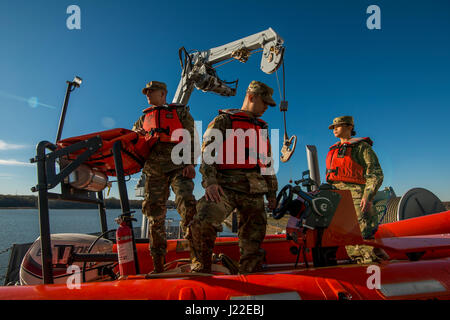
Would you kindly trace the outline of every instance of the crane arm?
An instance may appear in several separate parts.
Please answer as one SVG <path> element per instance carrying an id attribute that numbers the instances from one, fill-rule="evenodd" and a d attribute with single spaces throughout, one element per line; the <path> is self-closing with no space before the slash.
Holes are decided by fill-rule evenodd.
<path id="1" fill-rule="evenodd" d="M 173 103 L 187 104 L 194 87 L 205 92 L 211 91 L 224 96 L 234 96 L 236 93 L 237 81 L 233 82 L 236 86 L 233 88 L 229 86 L 230 83 L 225 82 L 219 78 L 213 66 L 230 58 L 234 58 L 242 62 L 246 62 L 253 51 L 262 49 L 261 70 L 266 73 L 270 74 L 276 71 L 282 63 L 284 54 L 283 39 L 271 28 L 263 31 L 218 47 L 209 49 L 204 51 L 198 51 L 188 54 L 184 48 L 180 48 L 180 60 L 183 71 L 177 90 L 173 99 Z M 182 54 L 186 55 L 184 61 L 182 59 Z"/>
<path id="2" fill-rule="evenodd" d="M 261 63 L 261 67 L 262 71 L 269 74 L 274 72 L 279 67 L 282 60 L 283 40 L 272 28 L 263 31 L 236 41 L 214 48 L 213 48 L 201 53 L 205 61 L 206 62 L 212 65 L 233 57 L 234 52 L 242 49 L 250 52 L 259 49 L 263 48 L 263 53 Z"/>

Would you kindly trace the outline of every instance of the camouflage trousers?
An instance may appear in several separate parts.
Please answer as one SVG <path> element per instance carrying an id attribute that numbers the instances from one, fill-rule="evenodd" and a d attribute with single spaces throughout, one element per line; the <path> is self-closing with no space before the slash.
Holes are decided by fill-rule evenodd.
<path id="1" fill-rule="evenodd" d="M 356 213 L 362 236 L 365 239 L 372 239 L 378 228 L 378 215 L 374 206 L 372 205 L 371 209 L 363 213 L 360 206 L 364 189 L 364 185 L 360 185 L 343 183 L 339 183 L 334 185 L 340 190 L 350 190 L 352 195 L 353 200 Z M 370 263 L 379 260 L 379 257 L 373 247 L 365 245 L 355 245 L 353 246 L 345 246 L 349 258 L 359 263 Z"/>
<path id="2" fill-rule="evenodd" d="M 177 210 L 181 217 L 181 226 L 183 234 L 186 235 L 187 227 L 196 213 L 196 201 L 193 195 L 194 184 L 192 179 L 183 177 L 182 173 L 182 169 L 178 169 L 165 173 L 150 169 L 146 172 L 145 195 L 145 199 L 142 205 L 142 213 L 147 216 L 149 220 L 149 240 L 150 252 L 153 257 L 158 257 L 165 256 L 167 247 L 165 224 L 166 213 L 167 211 L 166 203 L 170 194 L 170 186 L 175 194 L 175 201 Z"/>
<path id="3" fill-rule="evenodd" d="M 235 191 L 223 188 L 225 194 L 219 203 L 208 201 L 203 196 L 199 201 L 197 205 L 197 212 L 190 226 L 191 238 L 189 239 L 192 263 L 192 269 L 199 272 L 211 273 L 212 254 L 216 237 L 218 232 L 222 231 L 222 223 L 236 208 L 238 213 L 238 232 L 240 253 L 239 268 L 239 273 L 247 273 L 254 272 L 263 262 L 265 254 L 261 248 L 261 244 L 266 234 L 267 218 L 264 206 L 264 198 L 263 194 L 249 194 Z"/>
<path id="4" fill-rule="evenodd" d="M 377 229 L 378 225 L 378 216 L 375 207 L 372 205 L 371 209 L 363 213 L 361 211 L 360 204 L 362 199 L 358 198 L 352 200 L 354 201 L 355 209 L 360 227 L 361 232 L 364 239 L 373 239 L 373 236 Z M 377 253 L 377 249 L 373 247 L 365 245 L 357 245 L 353 246 L 345 246 L 348 255 L 351 259 L 359 263 L 370 263 L 379 260 L 379 258 L 376 253 Z"/>

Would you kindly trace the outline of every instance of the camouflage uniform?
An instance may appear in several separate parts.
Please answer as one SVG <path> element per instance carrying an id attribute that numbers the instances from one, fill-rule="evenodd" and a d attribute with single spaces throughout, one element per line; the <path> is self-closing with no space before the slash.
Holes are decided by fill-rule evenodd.
<path id="1" fill-rule="evenodd" d="M 196 212 L 196 201 L 193 194 L 194 184 L 192 179 L 183 176 L 182 172 L 186 164 L 176 164 L 172 162 L 171 155 L 172 150 L 176 144 L 158 141 L 153 147 L 147 160 L 144 165 L 143 172 L 146 176 L 145 187 L 145 198 L 142 205 L 142 212 L 149 218 L 149 226 L 150 252 L 153 258 L 154 262 L 160 260 L 165 256 L 167 245 L 166 241 L 165 222 L 167 209 L 166 204 L 170 194 L 169 186 L 171 186 L 175 196 L 175 201 L 179 215 L 180 213 L 183 234 L 186 234 L 187 226 L 191 221 Z M 191 136 L 192 145 L 194 143 L 194 120 L 190 114 L 188 107 L 177 107 L 177 114 L 184 128 L 188 130 Z M 142 128 L 145 115 L 143 115 L 134 123 L 133 130 L 137 131 Z M 144 95 L 147 88 L 152 88 L 161 84 L 160 82 L 152 81 L 143 90 Z M 191 159 L 191 164 L 195 164 L 194 152 L 194 148 L 192 147 Z"/>
<path id="2" fill-rule="evenodd" d="M 197 205 L 197 213 L 190 227 L 192 237 L 190 244 L 193 271 L 211 272 L 211 257 L 217 233 L 222 231 L 222 223 L 236 208 L 238 212 L 238 232 L 240 253 L 239 272 L 244 273 L 254 272 L 261 265 L 265 255 L 260 246 L 266 234 L 267 219 L 264 204 L 264 195 L 269 199 L 275 199 L 278 186 L 275 174 L 269 175 L 262 175 L 259 167 L 252 169 L 236 169 L 218 170 L 215 164 L 208 164 L 203 161 L 200 167 L 200 171 L 203 177 L 202 184 L 205 189 L 211 185 L 217 184 L 223 189 L 224 193 L 219 203 L 206 200 L 205 196 L 200 199 Z M 228 114 L 221 114 L 210 123 L 204 137 L 202 152 L 214 140 L 207 134 L 212 129 L 219 129 L 225 138 L 226 129 L 232 129 L 232 122 Z M 275 104 L 271 97 L 272 89 L 258 82 L 252 82 L 249 88 L 249 92 L 254 84 L 257 88 L 262 85 L 270 94 L 269 98 L 263 100 L 271 105 Z M 254 115 L 248 112 L 249 116 L 254 117 Z"/>
<path id="3" fill-rule="evenodd" d="M 383 172 L 379 163 L 377 156 L 370 145 L 366 141 L 361 141 L 352 148 L 351 155 L 352 159 L 363 167 L 366 184 L 360 184 L 337 181 L 330 181 L 338 190 L 349 190 L 352 196 L 356 213 L 360 227 L 361 232 L 364 239 L 372 239 L 378 228 L 378 215 L 375 206 L 372 205 L 371 209 L 362 214 L 360 205 L 363 198 L 371 202 L 383 182 Z M 376 249 L 374 254 L 374 248 L 370 246 L 360 245 L 354 246 L 346 246 L 347 253 L 351 259 L 361 263 L 369 263 L 373 261 L 380 260 L 376 253 L 379 251 Z M 353 125 L 353 118 L 348 116 L 340 117 L 334 119 L 333 124 L 328 128 L 333 129 L 336 124 L 347 123 Z"/>

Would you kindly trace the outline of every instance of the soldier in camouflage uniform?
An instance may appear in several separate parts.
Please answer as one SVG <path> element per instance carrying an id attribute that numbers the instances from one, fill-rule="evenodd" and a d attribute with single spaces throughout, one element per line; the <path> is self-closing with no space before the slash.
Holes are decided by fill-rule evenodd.
<path id="1" fill-rule="evenodd" d="M 353 117 L 349 116 L 336 117 L 329 127 L 340 141 L 331 147 L 327 159 L 327 181 L 335 186 L 338 190 L 348 190 L 351 192 L 361 232 L 364 239 L 372 239 L 378 227 L 378 215 L 375 208 L 372 204 L 372 200 L 383 181 L 383 173 L 377 157 L 371 146 L 373 142 L 368 138 L 352 138 L 355 134 Z M 387 258 L 384 251 L 373 247 L 362 245 L 346 246 L 346 250 L 350 258 L 359 263 L 368 263 Z"/>
<path id="2" fill-rule="evenodd" d="M 205 161 L 206 150 L 215 139 L 213 131 L 219 132 L 226 142 L 226 130 L 233 128 L 234 116 L 255 123 L 266 123 L 258 118 L 266 111 L 268 105 L 275 106 L 272 96 L 273 90 L 262 82 L 252 81 L 249 86 L 241 109 L 230 109 L 221 111 L 209 125 L 204 137 L 202 148 L 203 155 L 200 170 L 203 178 L 202 184 L 205 189 L 205 196 L 200 199 L 197 206 L 197 212 L 190 227 L 192 236 L 190 244 L 192 263 L 192 271 L 210 273 L 212 262 L 212 253 L 217 232 L 222 231 L 222 223 L 236 208 L 238 212 L 238 232 L 240 252 L 239 273 L 248 273 L 256 271 L 262 264 L 265 254 L 260 247 L 266 233 L 267 218 L 264 206 L 264 194 L 268 200 L 270 209 L 274 209 L 276 202 L 277 180 L 273 170 L 263 171 L 258 164 L 251 168 L 239 168 L 232 165 L 226 168 L 217 162 L 209 164 Z M 268 144 L 267 159 L 271 159 L 270 152 L 270 144 Z"/>
<path id="3" fill-rule="evenodd" d="M 164 142 L 159 139 L 151 149 L 149 156 L 144 165 L 143 172 L 146 176 L 145 187 L 145 198 L 142 205 L 143 214 L 147 216 L 149 221 L 150 252 L 152 256 L 154 265 L 154 272 L 163 272 L 167 245 L 166 241 L 165 222 L 167 209 L 166 204 L 170 194 L 169 186 L 171 186 L 174 193 L 177 210 L 181 217 L 182 230 L 186 237 L 188 226 L 196 212 L 196 201 L 193 195 L 194 184 L 192 180 L 195 176 L 194 160 L 194 148 L 192 147 L 191 160 L 189 164 L 175 164 L 171 157 L 172 150 L 176 144 L 169 142 Z M 142 91 L 146 96 L 150 106 L 167 106 L 166 100 L 167 90 L 165 83 L 151 80 Z M 193 145 L 194 143 L 194 120 L 189 112 L 189 108 L 183 105 L 176 105 L 176 114 L 183 127 L 189 132 Z M 133 130 L 142 134 L 149 136 L 154 133 L 144 130 L 145 113 L 134 123 Z"/>

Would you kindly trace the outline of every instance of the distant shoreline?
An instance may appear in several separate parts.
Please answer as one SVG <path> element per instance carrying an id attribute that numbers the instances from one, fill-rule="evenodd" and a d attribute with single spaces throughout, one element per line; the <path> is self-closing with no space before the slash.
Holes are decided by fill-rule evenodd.
<path id="1" fill-rule="evenodd" d="M 38 197 L 33 195 L 0 195 L 0 209 L 5 209 L 9 210 L 14 209 L 38 209 Z M 49 204 L 49 209 L 98 209 L 98 204 L 75 202 L 49 199 L 48 206 Z M 106 209 L 121 209 L 121 204 L 120 199 L 112 197 L 104 199 Z M 129 199 L 129 205 L 131 209 L 142 209 L 143 198 L 142 200 Z M 174 208 L 176 202 L 169 200 L 167 202 L 167 208 Z"/>
<path id="2" fill-rule="evenodd" d="M 48 208 L 51 210 L 97 210 L 97 208 Z M 36 207 L 0 207 L 0 210 L 23 209 L 39 209 Z M 122 208 L 106 208 L 106 210 L 119 210 Z M 168 206 L 167 209 L 170 210 L 176 210 L 176 207 L 172 207 Z M 132 207 L 129 209 L 133 209 L 142 210 L 142 208 L 140 207 L 138 208 L 134 208 Z"/>
<path id="3" fill-rule="evenodd" d="M 38 209 L 35 207 L 0 207 L 0 210 L 5 209 Z"/>
<path id="4" fill-rule="evenodd" d="M 97 208 L 48 208 L 51 210 L 91 210 L 97 210 Z M 39 209 L 36 207 L 0 207 L 0 210 L 4 210 L 19 209 Z M 106 208 L 106 210 L 119 210 L 122 208 Z M 132 209 L 141 209 L 140 207 L 138 208 L 129 208 Z M 167 209 L 171 209 L 173 208 L 169 208 Z"/>

